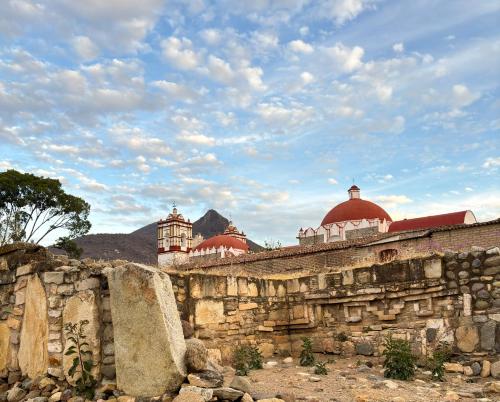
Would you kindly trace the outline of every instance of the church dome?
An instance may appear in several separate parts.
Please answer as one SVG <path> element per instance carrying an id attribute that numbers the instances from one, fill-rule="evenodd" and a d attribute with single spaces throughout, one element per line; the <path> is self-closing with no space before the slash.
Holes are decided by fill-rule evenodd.
<path id="1" fill-rule="evenodd" d="M 194 248 L 194 251 L 200 251 L 206 249 L 212 249 L 213 247 L 217 249 L 222 246 L 228 249 L 232 248 L 247 251 L 249 250 L 249 246 L 242 241 L 236 238 L 229 235 L 218 235 L 205 240 Z"/>
<path id="2" fill-rule="evenodd" d="M 322 226 L 338 222 L 362 220 L 363 219 L 377 219 L 389 221 L 393 221 L 392 220 L 388 213 L 381 207 L 374 203 L 360 198 L 360 190 L 357 186 L 353 185 L 348 191 L 350 199 L 337 205 L 327 213 L 321 223 Z"/>

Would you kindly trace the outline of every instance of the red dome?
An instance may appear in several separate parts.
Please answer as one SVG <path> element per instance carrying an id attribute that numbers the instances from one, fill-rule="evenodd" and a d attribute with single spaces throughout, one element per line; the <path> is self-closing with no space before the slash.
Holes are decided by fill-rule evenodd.
<path id="1" fill-rule="evenodd" d="M 366 219 L 373 219 L 378 218 L 381 220 L 393 221 L 384 209 L 372 202 L 358 198 L 352 198 L 347 201 L 340 203 L 328 212 L 321 223 L 321 225 L 325 225 L 337 222 Z"/>
<path id="2" fill-rule="evenodd" d="M 194 251 L 199 251 L 205 249 L 210 249 L 213 247 L 218 248 L 223 246 L 229 249 L 230 248 L 248 251 L 250 247 L 245 243 L 240 240 L 228 235 L 218 235 L 205 240 L 194 248 Z"/>

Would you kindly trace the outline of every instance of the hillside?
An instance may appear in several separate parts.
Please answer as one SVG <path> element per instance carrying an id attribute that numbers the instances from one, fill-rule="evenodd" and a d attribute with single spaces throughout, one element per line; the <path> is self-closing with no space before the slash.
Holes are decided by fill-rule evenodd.
<path id="1" fill-rule="evenodd" d="M 124 259 L 130 261 L 148 264 L 152 264 L 156 263 L 156 254 L 157 250 L 156 243 L 156 222 L 154 222 L 128 234 L 93 234 L 80 237 L 76 239 L 78 246 L 83 248 L 82 258 L 109 259 Z M 203 216 L 193 223 L 193 236 L 200 232 L 205 239 L 211 237 L 217 234 L 222 234 L 230 221 L 221 215 L 216 210 L 211 209 Z M 264 249 L 254 242 L 248 239 L 247 241 L 251 251 L 257 252 Z M 52 252 L 59 253 L 62 251 L 51 248 Z"/>

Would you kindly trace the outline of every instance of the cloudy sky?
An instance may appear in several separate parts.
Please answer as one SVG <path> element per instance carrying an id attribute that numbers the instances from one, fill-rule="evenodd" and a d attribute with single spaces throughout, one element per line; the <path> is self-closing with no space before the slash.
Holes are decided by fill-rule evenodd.
<path id="1" fill-rule="evenodd" d="M 167 215 L 174 200 L 183 214 L 195 220 L 210 207 L 229 217 L 255 241 L 278 240 L 285 244 L 294 243 L 298 227 L 317 226 L 328 209 L 347 198 L 346 190 L 354 181 L 362 190 L 362 197 L 380 203 L 394 219 L 472 208 L 479 221 L 500 217 L 500 2 L 493 0 L 419 0 L 414 1 L 342 0 L 165 1 L 161 0 L 2 0 L 0 6 L 0 170 L 12 168 L 61 179 L 68 192 L 84 197 L 92 206 L 92 232 L 128 232 Z"/>

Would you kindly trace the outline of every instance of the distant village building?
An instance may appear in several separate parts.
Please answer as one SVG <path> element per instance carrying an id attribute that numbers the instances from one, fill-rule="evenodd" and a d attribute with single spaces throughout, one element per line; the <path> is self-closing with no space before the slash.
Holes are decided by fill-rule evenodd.
<path id="1" fill-rule="evenodd" d="M 186 221 L 181 213 L 179 214 L 177 208 L 174 206 L 172 213 L 168 215 L 167 219 L 158 221 L 157 225 L 158 241 L 158 266 L 187 263 L 191 258 L 222 258 L 240 255 L 249 252 L 245 233 L 240 231 L 230 222 L 223 234 L 214 236 L 205 240 L 201 234 L 197 234 L 193 239 L 192 232 L 192 224 L 189 219 Z"/>
<path id="2" fill-rule="evenodd" d="M 315 228 L 300 229 L 297 237 L 300 245 L 307 245 L 357 239 L 373 236 L 379 233 L 396 232 L 409 230 L 426 229 L 442 226 L 477 223 L 474 214 L 470 210 L 404 220 L 394 221 L 386 211 L 378 205 L 367 200 L 361 199 L 359 186 L 353 185 L 348 189 L 349 199 L 337 205 L 326 214 L 319 227 Z"/>
<path id="3" fill-rule="evenodd" d="M 157 224 L 158 252 L 158 265 L 168 265 L 186 262 L 192 249 L 192 224 L 189 219 L 186 221 L 181 213 L 180 215 L 175 205 L 172 212 L 168 216 L 166 220 L 160 220 Z"/>

